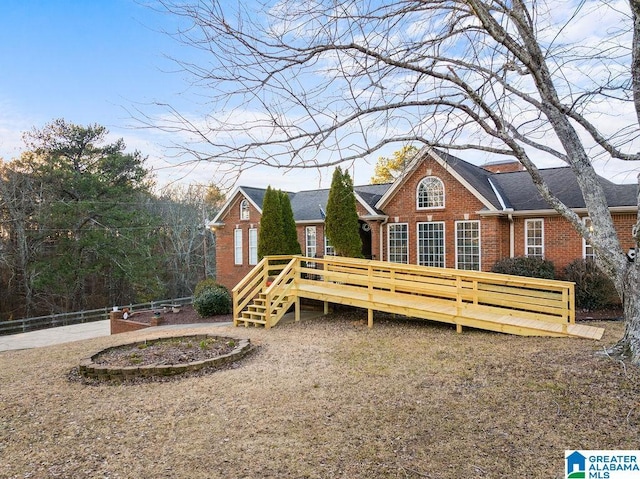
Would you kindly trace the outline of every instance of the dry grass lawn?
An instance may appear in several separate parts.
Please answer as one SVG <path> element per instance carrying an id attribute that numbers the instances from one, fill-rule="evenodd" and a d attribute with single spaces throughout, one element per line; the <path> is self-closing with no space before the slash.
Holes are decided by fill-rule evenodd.
<path id="1" fill-rule="evenodd" d="M 298 324 L 283 324 L 269 331 L 256 328 L 210 327 L 211 332 L 249 338 L 261 347 L 240 366 L 202 376 L 164 383 L 89 386 L 67 380 L 67 374 L 83 358 L 105 347 L 153 336 L 145 331 L 39 349 L 0 353 L 0 477 L 5 478 L 448 478 L 562 478 L 564 473 L 564 449 L 637 449 L 640 432 L 640 370 L 595 353 L 622 336 L 622 323 L 604 323 L 607 333 L 601 342 L 572 339 L 527 338 L 470 330 L 459 335 L 449 326 L 426 322 L 376 320 L 373 331 L 346 313 Z"/>

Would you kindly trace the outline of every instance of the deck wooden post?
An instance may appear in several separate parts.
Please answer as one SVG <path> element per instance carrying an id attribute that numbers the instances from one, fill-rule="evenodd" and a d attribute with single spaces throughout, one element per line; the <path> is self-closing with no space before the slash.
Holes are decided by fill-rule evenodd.
<path id="1" fill-rule="evenodd" d="M 324 301 L 324 315 L 328 315 L 329 313 L 329 303 L 328 301 Z"/>
<path id="2" fill-rule="evenodd" d="M 238 317 L 240 313 L 239 307 L 238 304 L 239 302 L 238 295 L 237 291 L 233 291 L 232 295 L 233 299 L 233 326 L 236 327 L 238 326 Z"/>
<path id="3" fill-rule="evenodd" d="M 298 296 L 296 296 L 295 303 L 295 314 L 294 312 L 295 318 L 295 322 L 299 322 L 300 320 L 300 297 Z"/>
<path id="4" fill-rule="evenodd" d="M 271 293 L 266 294 L 265 303 L 265 308 L 266 306 L 265 313 L 265 329 L 270 329 L 271 325 L 271 313 L 270 315 L 271 309 L 272 297 Z"/>
<path id="5" fill-rule="evenodd" d="M 462 332 L 462 325 L 458 323 L 456 325 L 456 332 L 459 334 L 463 333 Z"/>
<path id="6" fill-rule="evenodd" d="M 373 311 L 372 309 L 368 309 L 368 328 L 372 328 L 373 326 Z"/>

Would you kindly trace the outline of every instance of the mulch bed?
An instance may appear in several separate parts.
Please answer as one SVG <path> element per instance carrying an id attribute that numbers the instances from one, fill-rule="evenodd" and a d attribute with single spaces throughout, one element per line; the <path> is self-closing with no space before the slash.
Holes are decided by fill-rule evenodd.
<path id="1" fill-rule="evenodd" d="M 624 317 L 623 311 L 621 307 L 614 307 L 606 309 L 593 311 L 583 310 L 576 310 L 576 321 L 608 320 L 622 320 Z"/>
<path id="2" fill-rule="evenodd" d="M 174 313 L 170 310 L 162 313 L 162 320 L 161 325 L 199 324 L 200 323 L 210 323 L 229 322 L 233 320 L 233 315 L 231 314 L 206 317 L 202 317 L 194 310 L 192 305 L 186 305 L 181 307 L 180 311 L 178 313 Z M 145 311 L 141 312 L 136 312 L 128 317 L 129 320 L 141 323 L 149 324 L 154 315 L 152 311 Z"/>
<path id="3" fill-rule="evenodd" d="M 177 337 L 146 341 L 107 349 L 97 355 L 92 359 L 95 364 L 119 367 L 176 364 L 181 364 L 201 361 L 231 353 L 235 347 L 236 343 L 232 338 L 207 337 L 199 340 L 193 336 Z"/>
<path id="4" fill-rule="evenodd" d="M 231 314 L 208 317 L 202 317 L 194 310 L 192 305 L 186 305 L 181 308 L 180 312 L 176 313 L 169 311 L 162 313 L 162 325 L 198 324 L 205 323 L 212 323 L 229 322 L 233 321 L 233 315 Z M 576 310 L 576 320 L 581 321 L 604 320 L 619 320 L 623 319 L 623 311 L 619 306 L 596 311 Z M 128 318 L 131 320 L 142 323 L 150 324 L 154 312 L 148 311 L 143 312 L 137 312 Z"/>

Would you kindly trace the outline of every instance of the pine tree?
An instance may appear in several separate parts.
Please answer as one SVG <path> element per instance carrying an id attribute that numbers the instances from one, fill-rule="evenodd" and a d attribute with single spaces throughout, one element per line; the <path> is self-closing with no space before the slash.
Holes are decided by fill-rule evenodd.
<path id="1" fill-rule="evenodd" d="M 359 226 L 355 195 L 353 191 L 353 183 L 347 171 L 343 172 L 339 166 L 334 172 L 328 198 L 325 222 L 326 235 L 330 243 L 335 249 L 337 255 L 349 257 L 362 257 L 362 243 L 359 233 Z"/>
<path id="2" fill-rule="evenodd" d="M 266 191 L 263 202 L 258 242 L 258 256 L 260 260 L 266 256 L 282 254 L 285 241 L 283 215 L 282 217 L 281 197 L 280 193 L 269 186 Z"/>
<path id="3" fill-rule="evenodd" d="M 298 240 L 296 224 L 289 196 L 286 192 L 279 191 L 280 195 L 280 201 L 282 213 L 284 240 L 282 254 L 293 255 L 301 254 L 301 247 Z"/>

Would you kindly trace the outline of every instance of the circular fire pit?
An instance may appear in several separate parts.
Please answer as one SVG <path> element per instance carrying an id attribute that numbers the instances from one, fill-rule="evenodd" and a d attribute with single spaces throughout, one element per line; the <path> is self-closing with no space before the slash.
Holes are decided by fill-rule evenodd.
<path id="1" fill-rule="evenodd" d="M 148 378 L 174 376 L 197 371 L 207 368 L 217 368 L 240 359 L 252 349 L 249 339 L 241 339 L 204 334 L 196 335 L 168 337 L 146 340 L 108 348 L 80 361 L 78 373 L 86 378 L 109 381 L 119 381 L 140 378 Z"/>

